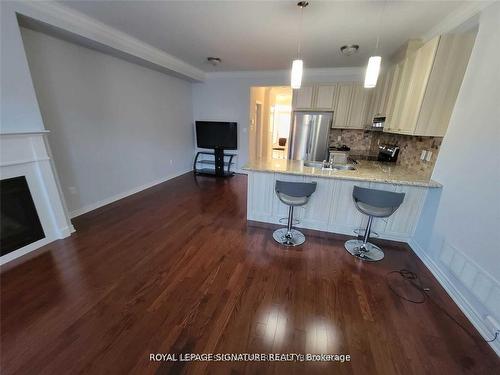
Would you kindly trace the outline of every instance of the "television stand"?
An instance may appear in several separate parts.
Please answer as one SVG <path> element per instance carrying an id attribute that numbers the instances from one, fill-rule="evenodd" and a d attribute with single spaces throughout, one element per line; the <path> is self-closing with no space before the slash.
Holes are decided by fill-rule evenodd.
<path id="1" fill-rule="evenodd" d="M 215 152 L 207 152 L 203 151 L 197 152 L 194 162 L 193 166 L 193 170 L 196 175 L 207 175 L 221 177 L 229 177 L 234 175 L 234 171 L 231 171 L 231 166 L 234 165 L 233 158 L 236 155 L 232 154 L 225 154 L 223 149 L 218 148 L 213 151 Z M 200 159 L 199 158 L 200 155 L 207 155 L 214 156 L 214 160 Z"/>

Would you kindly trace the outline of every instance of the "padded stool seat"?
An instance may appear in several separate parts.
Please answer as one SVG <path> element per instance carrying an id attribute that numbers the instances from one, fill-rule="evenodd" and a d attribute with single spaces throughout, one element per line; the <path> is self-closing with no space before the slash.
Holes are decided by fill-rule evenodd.
<path id="1" fill-rule="evenodd" d="M 352 255 L 360 259 L 367 261 L 378 261 L 384 259 L 384 252 L 377 246 L 367 241 L 370 235 L 372 223 L 374 217 L 382 218 L 391 216 L 400 206 L 404 199 L 405 193 L 401 193 L 365 188 L 354 186 L 353 193 L 353 198 L 357 209 L 362 213 L 368 216 L 368 223 L 362 240 L 348 240 L 345 244 L 346 250 Z"/>
<path id="2" fill-rule="evenodd" d="M 394 211 L 392 207 L 378 207 L 369 205 L 365 203 L 359 201 L 355 203 L 359 211 L 369 216 L 379 217 L 381 218 L 391 216 Z"/>
<path id="3" fill-rule="evenodd" d="M 297 246 L 303 244 L 305 241 L 305 236 L 299 231 L 292 228 L 293 224 L 293 213 L 294 207 L 305 205 L 308 202 L 309 198 L 316 189 L 316 182 L 309 183 L 282 181 L 276 180 L 275 190 L 277 195 L 281 202 L 290 207 L 289 210 L 287 227 L 278 229 L 273 232 L 273 238 L 279 243 L 285 246 Z"/>
<path id="4" fill-rule="evenodd" d="M 292 206 L 300 206 L 305 205 L 308 201 L 309 197 L 296 197 L 290 196 L 286 194 L 281 193 L 277 193 L 278 197 L 279 197 L 280 201 L 287 205 Z"/>

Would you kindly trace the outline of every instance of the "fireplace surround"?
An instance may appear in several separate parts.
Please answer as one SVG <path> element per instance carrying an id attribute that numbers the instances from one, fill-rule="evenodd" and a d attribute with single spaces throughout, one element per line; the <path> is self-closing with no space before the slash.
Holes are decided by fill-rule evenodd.
<path id="1" fill-rule="evenodd" d="M 31 204 L 25 203 L 24 209 L 29 210 L 28 206 L 34 207 L 41 228 L 35 229 L 33 234 L 23 242 L 13 246 L 8 253 L 2 241 L 2 254 L 0 258 L 0 265 L 8 262 L 55 240 L 67 237 L 74 231 L 72 226 L 57 182 L 57 178 L 52 163 L 48 146 L 45 137 L 50 133 L 44 130 L 36 132 L 12 133 L 0 133 L 0 180 L 5 181 L 13 179 L 20 181 L 25 180 L 31 197 Z M 2 230 L 6 229 L 2 223 Z"/>

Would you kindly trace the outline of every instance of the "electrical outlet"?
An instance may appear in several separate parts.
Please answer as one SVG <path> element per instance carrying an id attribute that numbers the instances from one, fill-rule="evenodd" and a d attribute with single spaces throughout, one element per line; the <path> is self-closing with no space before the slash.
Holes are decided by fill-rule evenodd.
<path id="1" fill-rule="evenodd" d="M 426 150 L 422 150 L 420 158 L 420 160 L 425 160 L 426 158 L 427 152 Z"/>
<path id="2" fill-rule="evenodd" d="M 71 186 L 67 188 L 69 189 L 68 190 L 70 194 L 75 195 L 79 192 L 78 191 L 76 187 L 72 186 Z"/>
<path id="3" fill-rule="evenodd" d="M 432 155 L 432 151 L 427 151 L 427 154 L 425 160 L 428 162 L 432 161 L 431 160 Z"/>

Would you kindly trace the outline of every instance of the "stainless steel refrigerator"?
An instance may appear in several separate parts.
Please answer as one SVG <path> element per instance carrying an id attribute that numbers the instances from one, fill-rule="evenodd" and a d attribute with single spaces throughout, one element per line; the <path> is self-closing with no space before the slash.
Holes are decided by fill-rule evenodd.
<path id="1" fill-rule="evenodd" d="M 332 125 L 333 116 L 333 112 L 315 112 L 295 111 L 293 114 L 293 121 L 290 132 L 289 155 L 289 159 L 299 160 L 318 161 L 328 160 L 329 144 L 329 131 Z"/>

